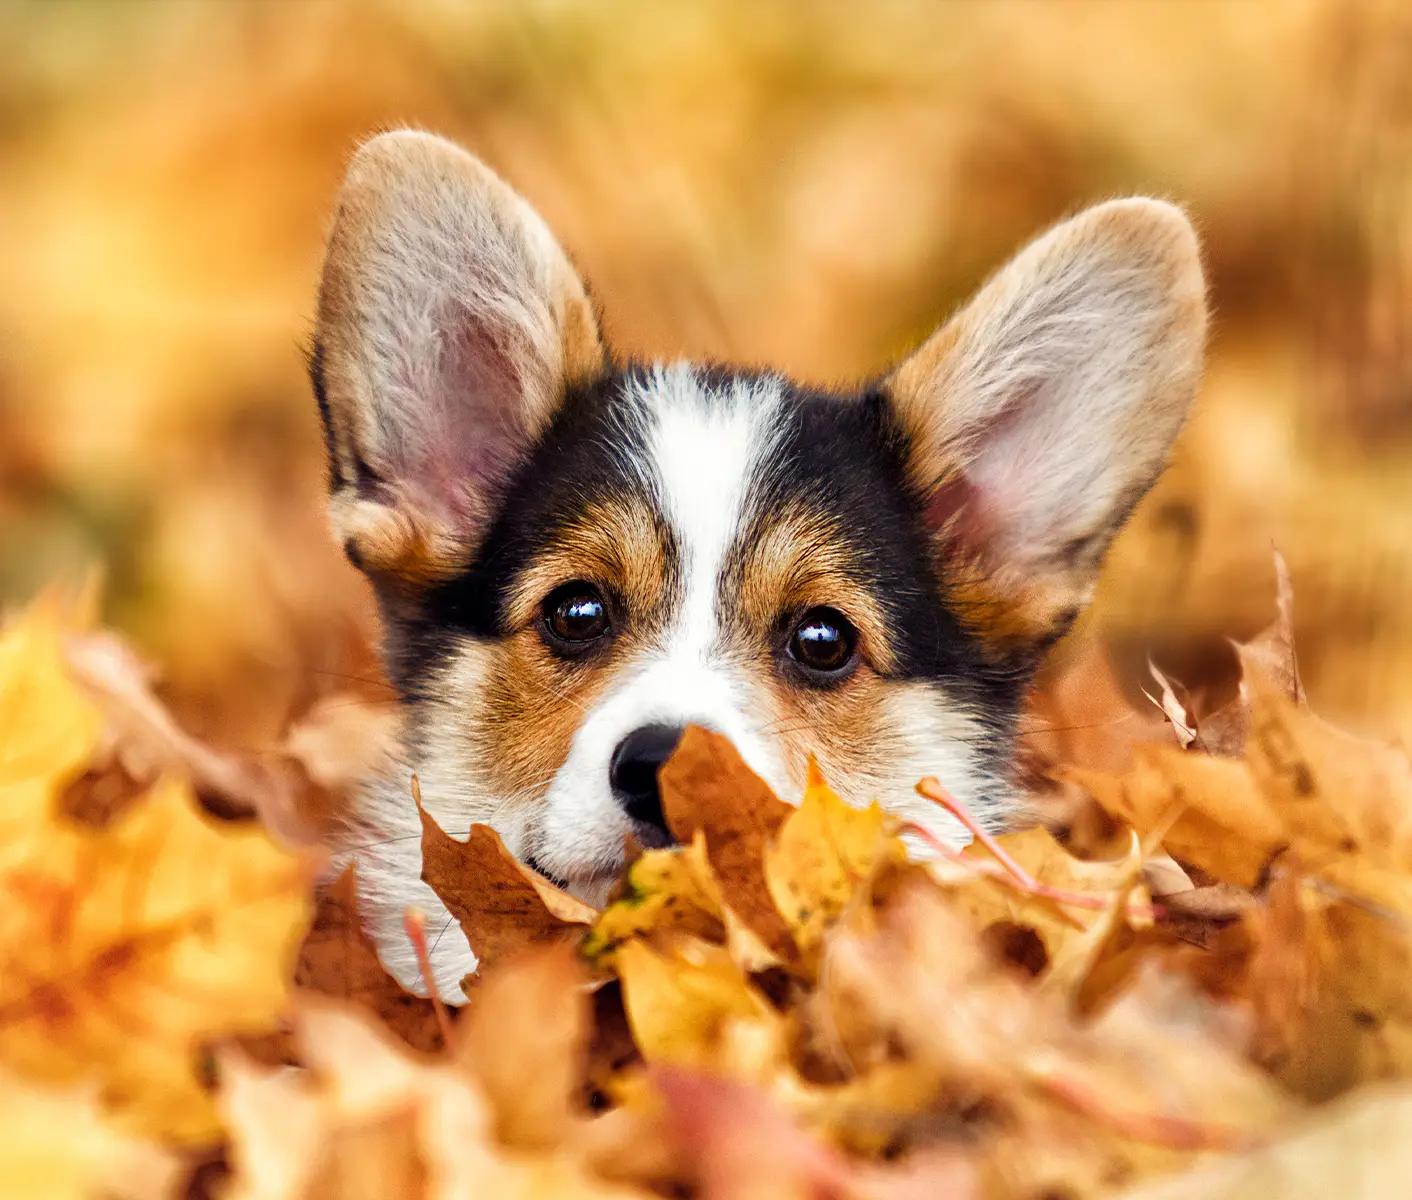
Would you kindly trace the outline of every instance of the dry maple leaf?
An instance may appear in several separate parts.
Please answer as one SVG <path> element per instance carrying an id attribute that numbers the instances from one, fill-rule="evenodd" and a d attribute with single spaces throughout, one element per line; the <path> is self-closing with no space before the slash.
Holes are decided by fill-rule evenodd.
<path id="1" fill-rule="evenodd" d="M 1074 858 L 1044 829 L 1034 828 L 995 839 L 1032 878 L 1051 889 L 1100 901 L 1100 907 L 1086 909 L 1017 889 L 1008 877 L 980 876 L 955 882 L 952 888 L 956 909 L 966 914 L 985 938 L 1036 975 L 1041 986 L 1066 997 L 1075 998 L 1098 958 L 1103 944 L 1120 925 L 1145 927 L 1151 924 L 1150 902 L 1140 878 L 1144 858 L 1135 835 L 1126 859 L 1094 862 Z M 985 861 L 987 850 L 974 844 L 965 851 L 966 858 Z M 1033 956 L 1028 941 L 1015 935 L 1028 929 L 1038 944 L 1038 957 Z"/>
<path id="2" fill-rule="evenodd" d="M 1326 1100 L 1364 1081 L 1412 1075 L 1412 892 L 1412 764 L 1403 750 L 1351 738 L 1319 719 L 1305 706 L 1290 635 L 1288 581 L 1281 572 L 1280 619 L 1250 647 L 1242 648 L 1243 683 L 1237 703 L 1241 759 L 1144 747 L 1131 771 L 1122 777 L 1070 771 L 1108 811 L 1148 837 L 1157 834 L 1174 857 L 1215 879 L 1247 889 L 1275 878 L 1263 896 L 1242 898 L 1239 892 L 1217 896 L 1226 918 L 1243 913 L 1243 928 L 1207 961 L 1187 963 L 1206 988 L 1243 1001 L 1256 1019 L 1252 1054 L 1294 1092 L 1314 1100 Z M 1172 909 L 1192 911 L 1189 901 L 1176 897 Z"/>
<path id="3" fill-rule="evenodd" d="M 825 933 L 883 863 L 905 860 L 904 844 L 893 835 L 896 824 L 876 803 L 862 809 L 847 806 L 829 787 L 811 757 L 807 787 L 799 807 L 790 813 L 764 848 L 763 861 L 766 885 L 777 909 L 787 922 L 795 945 L 806 959 L 815 958 Z"/>
<path id="4" fill-rule="evenodd" d="M 1304 867 L 1332 884 L 1412 915 L 1412 760 L 1404 749 L 1350 737 L 1289 700 L 1279 685 L 1258 674 L 1250 677 L 1251 719 L 1245 761 L 1257 786 L 1286 828 L 1291 849 Z"/>
<path id="5" fill-rule="evenodd" d="M 1314 1101 L 1325 1101 L 1369 1080 L 1412 1077 L 1412 944 L 1404 918 L 1353 901 L 1329 896 L 1293 872 L 1277 878 L 1265 905 L 1246 917 L 1254 946 L 1241 990 L 1257 1020 L 1252 1053 L 1293 1091 Z"/>
<path id="6" fill-rule="evenodd" d="M 561 890 L 510 854 L 494 829 L 483 824 L 472 825 L 466 842 L 456 841 L 418 804 L 422 825 L 423 880 L 433 888 L 459 924 L 481 967 L 486 967 L 528 946 L 580 937 L 597 916 L 597 911 Z M 473 987 L 478 973 L 472 973 L 462 982 L 465 988 Z"/>
<path id="7" fill-rule="evenodd" d="M 680 843 L 690 843 L 699 831 L 704 837 L 707 858 L 719 882 L 725 907 L 775 956 L 786 960 L 796 954 L 788 925 L 775 906 L 764 873 L 764 846 L 795 809 L 775 796 L 767 784 L 748 767 L 728 738 L 693 725 L 686 730 L 677 748 L 658 774 L 664 813 L 669 828 Z"/>
<path id="8" fill-rule="evenodd" d="M 491 969 L 476 990 L 475 998 L 455 1037 L 454 1060 L 470 1073 L 492 1106 L 495 1137 L 504 1145 L 530 1150 L 556 1147 L 569 1139 L 579 1115 L 575 1106 L 584 1083 L 589 1014 L 588 977 L 578 957 L 562 943 L 527 951 Z"/>
<path id="9" fill-rule="evenodd" d="M 744 1078 L 755 1078 L 772 1070 L 781 1053 L 783 1030 L 775 1010 L 749 981 L 727 949 L 678 934 L 658 947 L 637 939 L 621 945 L 615 955 L 615 970 L 622 984 L 624 1006 L 635 1042 L 648 1062 L 711 1069 Z"/>
<path id="10" fill-rule="evenodd" d="M 759 1088 L 714 1076 L 661 1067 L 652 1073 L 653 1086 L 665 1107 L 667 1131 L 687 1177 L 703 1200 L 776 1200 L 826 1198 L 833 1200 L 912 1200 L 935 1197 L 947 1200 L 980 1200 L 980 1182 L 972 1160 L 960 1153 L 920 1155 L 905 1163 L 869 1166 L 847 1158 L 806 1131 Z"/>
<path id="11" fill-rule="evenodd" d="M 877 934 L 863 938 L 842 930 L 830 941 L 823 980 L 835 1012 L 903 1050 L 902 1071 L 911 1076 L 914 1094 L 931 1097 L 926 1106 L 941 1114 L 982 1103 L 1003 1116 L 969 1134 L 1008 1194 L 1045 1194 L 1047 1188 L 1084 1196 L 1100 1190 L 1101 1181 L 1174 1169 L 1202 1150 L 1234 1149 L 1275 1127 L 1288 1110 L 1270 1083 L 1209 1032 L 1215 1025 L 1176 1018 L 1135 990 L 1120 998 L 1095 1025 L 1078 1025 L 1054 1001 L 985 960 L 969 928 L 927 881 L 914 881 L 890 907 Z M 899 1109 L 891 1136 L 905 1145 L 919 1137 L 915 1116 Z"/>
<path id="12" fill-rule="evenodd" d="M 56 622 L 41 609 L 0 635 L 0 709 L 7 733 L 0 765 L 0 884 L 11 899 L 0 914 L 0 1060 L 23 1077 L 61 1083 L 96 1080 L 104 1103 L 131 1129 L 183 1140 L 207 1139 L 216 1129 L 214 1109 L 199 1074 L 201 1042 L 216 1036 L 262 1028 L 272 1022 L 286 1001 L 292 956 L 308 916 L 308 871 L 300 861 L 272 845 L 261 830 L 220 827 L 200 812 L 186 784 L 166 779 L 101 831 L 60 816 L 59 794 L 97 746 L 101 716 L 67 672 Z"/>
<path id="13" fill-rule="evenodd" d="M 308 803 L 309 780 L 288 761 L 277 758 L 264 761 L 250 754 L 216 751 L 184 731 L 150 688 L 149 672 L 130 649 L 112 633 L 100 632 L 69 636 L 64 644 L 70 672 L 99 703 L 105 722 L 104 752 L 133 781 L 135 794 L 168 773 L 187 777 L 210 810 L 223 817 L 259 815 L 291 845 L 311 845 L 318 839 L 314 831 L 284 815 L 302 812 Z"/>
<path id="14" fill-rule="evenodd" d="M 1198 751 L 1239 759 L 1246 746 L 1251 716 L 1250 679 L 1257 674 L 1270 681 L 1281 694 L 1300 707 L 1307 704 L 1294 644 L 1293 591 L 1288 569 L 1281 553 L 1274 552 L 1277 612 L 1273 621 L 1248 642 L 1232 642 L 1242 671 L 1237 696 L 1220 708 L 1203 715 L 1190 700 L 1181 698 L 1155 667 L 1151 669 L 1163 690 L 1160 706 L 1183 745 Z"/>
<path id="15" fill-rule="evenodd" d="M 614 950 L 624 941 L 648 933 L 675 930 L 722 943 L 728 938 L 719 887 L 706 856 L 704 837 L 699 833 L 686 847 L 646 850 L 631 863 L 622 881 L 619 895 L 600 913 L 583 947 L 583 953 L 596 963 L 609 964 Z"/>
<path id="16" fill-rule="evenodd" d="M 1287 842 L 1285 825 L 1243 763 L 1168 747 L 1144 747 L 1138 751 L 1133 768 L 1122 777 L 1078 769 L 1065 770 L 1065 777 L 1082 786 L 1105 810 L 1146 838 L 1159 832 L 1165 849 L 1179 861 L 1197 867 L 1215 879 L 1248 888 L 1255 884 Z"/>

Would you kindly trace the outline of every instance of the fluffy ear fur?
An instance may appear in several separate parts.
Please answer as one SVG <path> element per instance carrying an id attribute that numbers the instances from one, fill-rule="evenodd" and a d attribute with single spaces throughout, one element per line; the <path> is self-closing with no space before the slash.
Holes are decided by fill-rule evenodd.
<path id="1" fill-rule="evenodd" d="M 908 470 L 927 502 L 940 574 L 963 614 L 982 636 L 1003 652 L 1035 652 L 1060 635 L 1091 596 L 1102 555 L 1126 517 L 1160 473 L 1198 385 L 1206 326 L 1204 285 L 1196 237 L 1183 212 L 1164 202 L 1134 198 L 1099 205 L 1052 229 L 1029 246 L 988 282 L 971 302 L 894 372 L 885 386 L 907 444 Z"/>
<path id="2" fill-rule="evenodd" d="M 600 370 L 604 356 L 593 313 L 579 278 L 540 217 L 487 167 L 453 144 L 420 132 L 395 132 L 376 137 L 358 150 L 343 182 L 323 269 L 313 367 L 331 462 L 331 520 L 351 559 L 380 581 L 411 586 L 444 576 L 463 564 L 483 534 L 508 475 L 553 414 L 568 384 Z"/>

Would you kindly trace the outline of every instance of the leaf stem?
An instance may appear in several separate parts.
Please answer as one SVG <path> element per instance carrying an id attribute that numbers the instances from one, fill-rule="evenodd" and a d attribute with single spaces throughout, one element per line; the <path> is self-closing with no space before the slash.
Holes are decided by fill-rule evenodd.
<path id="1" fill-rule="evenodd" d="M 435 1012 L 438 1026 L 445 1045 L 449 1046 L 451 1039 L 451 1024 L 446 1006 L 440 995 L 432 970 L 426 938 L 426 915 L 419 909 L 410 907 L 405 910 L 403 919 L 404 929 L 413 947 L 419 967 Z"/>
<path id="2" fill-rule="evenodd" d="M 1104 912 L 1112 901 L 1108 898 L 1058 889 L 1036 879 L 1007 852 L 994 837 L 982 828 L 965 806 L 945 789 L 935 777 L 926 777 L 915 786 L 919 794 L 937 804 L 959 821 L 996 860 L 996 864 L 983 863 L 967 857 L 941 842 L 930 830 L 914 822 L 904 823 L 903 831 L 915 834 L 949 860 L 976 868 L 978 872 L 1008 883 L 1018 891 L 1074 907 Z M 1160 911 L 1157 906 L 1129 903 L 1127 909 L 1131 915 L 1155 919 Z"/>

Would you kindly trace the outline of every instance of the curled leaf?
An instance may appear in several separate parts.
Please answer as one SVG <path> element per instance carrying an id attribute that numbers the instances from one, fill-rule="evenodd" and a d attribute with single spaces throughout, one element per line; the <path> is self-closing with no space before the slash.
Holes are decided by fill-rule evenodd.
<path id="1" fill-rule="evenodd" d="M 486 825 L 473 825 L 465 843 L 449 837 L 419 803 L 422 827 L 423 877 L 455 917 L 482 966 L 488 966 L 523 948 L 578 937 L 597 915 L 597 911 L 558 888 L 509 853 L 495 830 Z M 477 977 L 468 976 L 464 986 L 471 986 Z"/>

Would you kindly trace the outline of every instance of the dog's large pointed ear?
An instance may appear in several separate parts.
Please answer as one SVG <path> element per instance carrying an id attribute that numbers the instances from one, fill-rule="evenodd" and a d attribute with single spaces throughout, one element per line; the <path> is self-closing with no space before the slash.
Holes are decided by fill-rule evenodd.
<path id="1" fill-rule="evenodd" d="M 323 269 L 312 372 L 326 431 L 331 465 L 331 521 L 350 558 L 378 581 L 410 586 L 448 576 L 465 563 L 483 536 L 509 475 L 551 419 L 568 386 L 601 370 L 604 356 L 593 312 L 579 278 L 544 223 L 529 205 L 473 156 L 444 140 L 423 133 L 399 132 L 377 136 L 356 152 L 340 193 Z"/>
<path id="2" fill-rule="evenodd" d="M 1101 204 L 1052 229 L 1021 252 L 885 382 L 890 405 L 903 434 L 908 472 L 924 498 L 942 582 L 963 620 L 1004 654 L 1036 652 L 1062 633 L 1092 594 L 1103 553 L 1130 512 L 1160 474 L 1198 386 L 1206 327 L 1205 291 L 1196 235 L 1182 211 L 1161 201 L 1134 199 Z"/>

